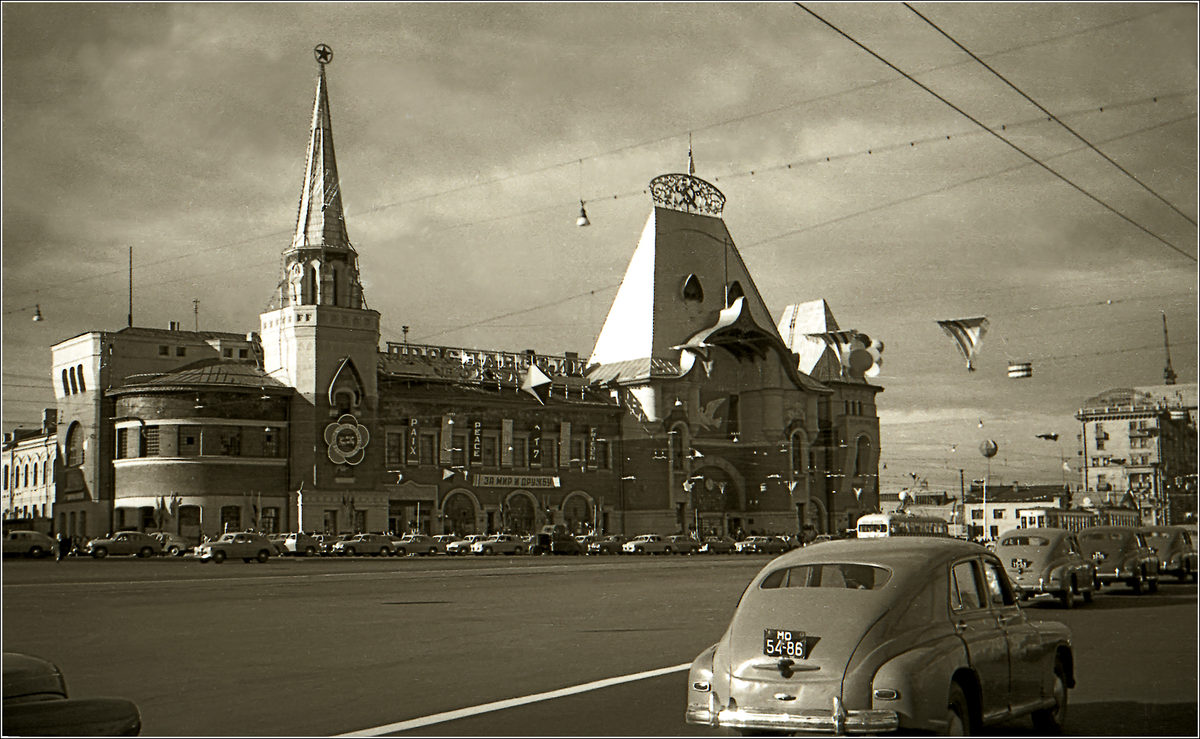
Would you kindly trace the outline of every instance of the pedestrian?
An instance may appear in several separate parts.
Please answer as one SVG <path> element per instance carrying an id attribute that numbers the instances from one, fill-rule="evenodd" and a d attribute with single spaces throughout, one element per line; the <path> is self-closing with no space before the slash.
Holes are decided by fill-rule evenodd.
<path id="1" fill-rule="evenodd" d="M 57 556 L 56 561 L 61 561 L 69 552 L 71 544 L 70 538 L 64 533 L 59 533 L 57 541 Z"/>

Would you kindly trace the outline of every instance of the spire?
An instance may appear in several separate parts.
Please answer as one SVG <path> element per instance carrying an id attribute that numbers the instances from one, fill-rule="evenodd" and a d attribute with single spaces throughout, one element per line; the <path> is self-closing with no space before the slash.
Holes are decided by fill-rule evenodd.
<path id="1" fill-rule="evenodd" d="M 325 71 L 325 67 L 332 59 L 332 51 L 322 43 L 314 51 L 320 70 L 314 104 L 308 153 L 297 221 L 291 247 L 284 252 L 285 273 L 277 294 L 277 306 L 324 305 L 358 309 L 366 308 L 358 272 L 357 255 L 347 235 L 332 135 Z"/>
<path id="2" fill-rule="evenodd" d="M 692 145 L 691 134 L 689 131 L 689 139 L 688 162 L 688 174 L 695 176 L 695 168 L 692 150 Z"/>
<path id="3" fill-rule="evenodd" d="M 332 61 L 332 50 L 322 43 L 314 49 L 314 53 L 320 69 L 315 98 L 303 189 L 301 195 L 296 231 L 293 238 L 292 249 L 331 247 L 353 251 L 346 230 L 333 141 L 325 71 L 325 66 Z"/>

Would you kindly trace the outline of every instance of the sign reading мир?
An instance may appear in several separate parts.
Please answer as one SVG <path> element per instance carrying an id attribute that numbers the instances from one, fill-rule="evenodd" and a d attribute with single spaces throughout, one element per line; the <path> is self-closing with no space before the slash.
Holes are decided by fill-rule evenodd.
<path id="1" fill-rule="evenodd" d="M 476 486 L 500 487 L 541 488 L 559 488 L 559 479 L 554 476 L 528 476 L 506 475 L 475 475 L 475 482 Z"/>

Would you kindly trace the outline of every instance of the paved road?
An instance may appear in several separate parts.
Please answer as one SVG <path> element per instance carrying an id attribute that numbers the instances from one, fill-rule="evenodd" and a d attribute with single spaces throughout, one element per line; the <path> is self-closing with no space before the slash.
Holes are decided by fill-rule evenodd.
<path id="1" fill-rule="evenodd" d="M 672 672 L 720 636 L 745 585 L 767 557 L 716 557 L 304 559 L 206 565 L 188 559 L 27 561 L 6 559 L 3 568 L 3 648 L 45 656 L 61 665 L 75 695 L 119 695 L 139 703 L 147 736 L 330 735 L 354 732 L 430 735 L 709 735 L 718 732 L 682 723 L 684 672 Z M 1073 695 L 1067 730 L 1076 735 L 1196 734 L 1197 586 L 1168 583 L 1155 595 L 1135 596 L 1118 588 L 1103 591 L 1093 604 L 1066 611 L 1036 603 L 1028 609 L 1033 617 L 1063 620 L 1076 632 L 1080 685 Z M 447 721 L 427 718 L 502 701 L 517 704 Z M 1026 721 L 995 733 L 1034 736 Z M 662 674 L 621 682 L 614 679 L 665 670 Z"/>

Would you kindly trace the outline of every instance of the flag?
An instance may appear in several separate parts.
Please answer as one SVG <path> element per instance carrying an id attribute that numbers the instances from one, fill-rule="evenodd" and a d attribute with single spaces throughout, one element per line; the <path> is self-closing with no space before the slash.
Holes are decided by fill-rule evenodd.
<path id="1" fill-rule="evenodd" d="M 1054 433 L 1044 433 L 1040 434 L 1036 434 L 1036 438 L 1052 441 L 1057 441 L 1059 436 L 1058 434 Z"/>
<path id="2" fill-rule="evenodd" d="M 540 403 L 544 405 L 544 401 L 538 393 L 536 388 L 548 384 L 552 381 L 535 364 L 531 362 L 529 370 L 521 386 L 521 390 L 529 393 Z"/>
<path id="3" fill-rule="evenodd" d="M 454 473 L 453 471 L 448 469 L 443 469 L 443 480 L 449 479 L 453 477 Z"/>
<path id="4" fill-rule="evenodd" d="M 985 316 L 976 318 L 936 321 L 947 335 L 956 340 L 960 350 L 967 362 L 968 371 L 975 371 L 973 364 L 973 359 L 979 344 L 986 333 L 988 325 L 988 320 Z"/>
<path id="5" fill-rule="evenodd" d="M 1010 363 L 1008 366 L 1008 378 L 1026 378 L 1031 377 L 1033 372 L 1031 363 L 1026 362 L 1024 363 Z"/>
<path id="6" fill-rule="evenodd" d="M 1064 471 L 1071 471 L 1071 466 L 1070 468 L 1069 462 L 1064 461 L 1062 466 Z"/>

